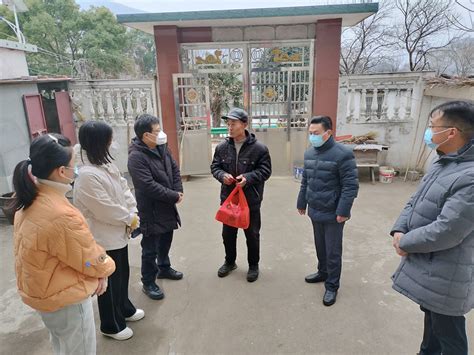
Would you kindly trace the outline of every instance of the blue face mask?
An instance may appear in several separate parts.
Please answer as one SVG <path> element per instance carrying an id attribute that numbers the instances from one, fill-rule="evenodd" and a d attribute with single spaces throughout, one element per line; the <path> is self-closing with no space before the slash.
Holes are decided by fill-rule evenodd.
<path id="1" fill-rule="evenodd" d="M 424 143 L 431 149 L 436 149 L 442 144 L 446 142 L 447 140 L 439 144 L 434 143 L 432 140 L 434 135 L 442 133 L 447 131 L 451 128 L 435 133 L 434 134 L 431 128 L 427 128 L 424 135 Z"/>
<path id="2" fill-rule="evenodd" d="M 317 148 L 322 146 L 325 142 L 323 138 L 324 133 L 321 135 L 316 135 L 310 134 L 309 139 L 310 142 L 313 147 Z"/>

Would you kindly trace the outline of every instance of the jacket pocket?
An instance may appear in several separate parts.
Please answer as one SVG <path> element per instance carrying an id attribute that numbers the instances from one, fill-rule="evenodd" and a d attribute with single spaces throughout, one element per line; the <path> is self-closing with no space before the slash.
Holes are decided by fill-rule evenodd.
<path id="1" fill-rule="evenodd" d="M 226 172 L 232 174 L 235 169 L 233 166 L 232 158 L 228 156 L 224 157 L 220 160 L 221 168 Z"/>
<path id="2" fill-rule="evenodd" d="M 252 160 L 247 158 L 243 158 L 238 160 L 238 169 L 237 173 L 238 175 L 250 172 L 254 170 L 255 168 L 255 161 Z"/>

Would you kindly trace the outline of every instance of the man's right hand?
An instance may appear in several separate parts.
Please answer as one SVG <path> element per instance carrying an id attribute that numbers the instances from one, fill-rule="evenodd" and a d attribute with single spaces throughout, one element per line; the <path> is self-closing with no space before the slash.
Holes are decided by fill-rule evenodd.
<path id="1" fill-rule="evenodd" d="M 397 232 L 395 232 L 393 237 L 392 244 L 395 249 L 396 253 L 400 256 L 407 256 L 408 254 L 408 253 L 401 249 L 399 243 L 400 245 L 400 240 L 404 235 L 403 233 Z"/>
<path id="2" fill-rule="evenodd" d="M 305 215 L 306 213 L 306 209 L 297 209 L 298 213 L 301 215 Z"/>
<path id="3" fill-rule="evenodd" d="M 227 185 L 233 185 L 231 184 L 235 183 L 235 181 L 234 177 L 230 174 L 226 173 L 223 178 L 224 184 Z"/>
<path id="4" fill-rule="evenodd" d="M 180 192 L 178 192 L 179 196 L 179 198 L 177 202 L 176 203 L 178 204 L 182 202 L 184 197 L 184 194 Z"/>

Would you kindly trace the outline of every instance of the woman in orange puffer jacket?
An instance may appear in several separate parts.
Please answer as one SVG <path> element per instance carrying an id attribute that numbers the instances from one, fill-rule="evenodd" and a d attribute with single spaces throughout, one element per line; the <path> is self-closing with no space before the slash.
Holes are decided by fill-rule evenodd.
<path id="1" fill-rule="evenodd" d="M 115 271 L 115 263 L 95 241 L 82 214 L 70 204 L 65 195 L 70 189 L 75 176 L 73 149 L 69 140 L 63 136 L 55 134 L 47 134 L 34 139 L 30 147 L 30 158 L 19 163 L 14 170 L 13 183 L 16 195 L 16 211 L 14 225 L 14 239 L 15 265 L 18 289 L 24 303 L 37 310 L 49 331 L 54 354 L 96 354 L 96 337 L 91 296 L 103 294 L 107 287 L 107 277 Z"/>

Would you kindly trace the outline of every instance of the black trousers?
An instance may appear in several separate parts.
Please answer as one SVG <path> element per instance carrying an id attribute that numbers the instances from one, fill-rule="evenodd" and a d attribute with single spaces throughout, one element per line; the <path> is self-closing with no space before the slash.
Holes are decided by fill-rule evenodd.
<path id="1" fill-rule="evenodd" d="M 141 241 L 142 251 L 142 264 L 141 268 L 142 278 L 142 283 L 145 285 L 149 285 L 155 282 L 158 272 L 159 271 L 169 269 L 171 265 L 169 257 L 169 253 L 173 238 L 173 231 L 160 234 L 143 236 Z"/>
<path id="2" fill-rule="evenodd" d="M 126 328 L 126 323 L 125 318 L 135 314 L 136 309 L 128 297 L 129 277 L 129 273 L 128 246 L 120 249 L 105 251 L 115 262 L 116 268 L 113 274 L 108 277 L 108 286 L 106 292 L 102 295 L 98 297 L 98 306 L 101 324 L 100 328 L 103 333 L 115 334 Z"/>
<path id="3" fill-rule="evenodd" d="M 449 316 L 433 312 L 422 307 L 419 308 L 425 313 L 424 324 L 424 332 L 419 354 L 422 355 L 468 355 L 468 345 L 465 324 L 465 316 Z"/>
<path id="4" fill-rule="evenodd" d="M 344 223 L 330 222 L 317 222 L 312 220 L 315 244 L 318 261 L 317 269 L 320 274 L 327 276 L 325 283 L 326 290 L 337 291 L 340 285 L 340 279 L 342 267 L 342 244 Z"/>
<path id="5" fill-rule="evenodd" d="M 250 211 L 250 223 L 248 228 L 244 230 L 247 245 L 248 255 L 248 262 L 249 266 L 258 266 L 259 260 L 260 259 L 259 252 L 260 231 L 261 225 L 261 218 L 260 209 L 254 211 Z M 235 263 L 237 255 L 237 238 L 238 228 L 236 228 L 223 224 L 222 234 L 226 257 L 225 256 L 226 263 L 231 264 Z"/>

